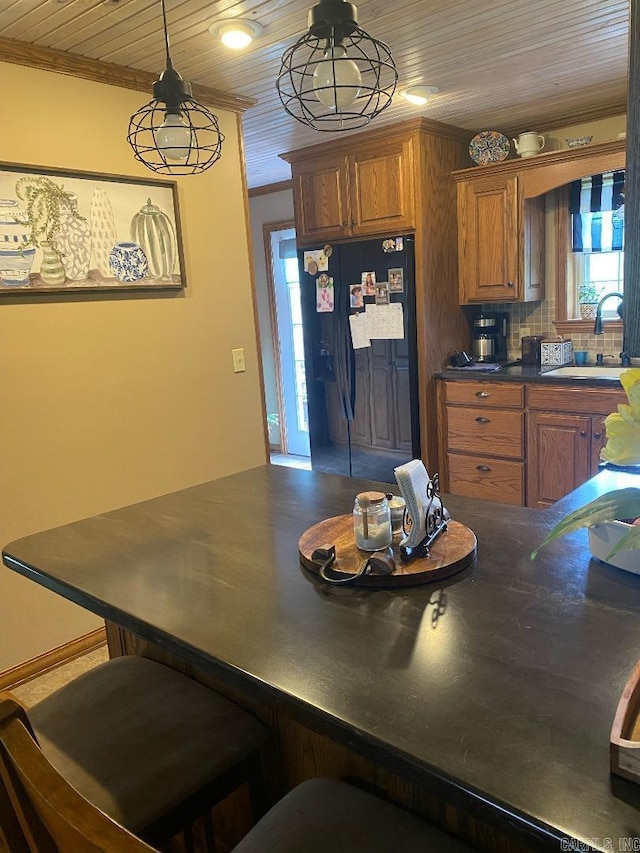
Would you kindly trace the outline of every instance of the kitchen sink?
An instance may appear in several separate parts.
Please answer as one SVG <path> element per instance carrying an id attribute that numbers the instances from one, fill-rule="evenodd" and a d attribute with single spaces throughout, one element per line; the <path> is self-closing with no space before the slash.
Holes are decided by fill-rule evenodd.
<path id="1" fill-rule="evenodd" d="M 616 380 L 620 378 L 621 373 L 629 369 L 628 367 L 609 366 L 597 366 L 566 366 L 550 370 L 541 371 L 540 375 L 553 377 L 584 378 Z"/>

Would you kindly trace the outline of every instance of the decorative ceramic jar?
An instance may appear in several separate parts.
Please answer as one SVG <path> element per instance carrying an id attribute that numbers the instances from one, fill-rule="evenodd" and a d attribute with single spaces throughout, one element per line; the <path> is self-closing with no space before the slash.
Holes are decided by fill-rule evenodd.
<path id="1" fill-rule="evenodd" d="M 150 197 L 147 202 L 133 218 L 130 226 L 131 239 L 139 244 L 145 253 L 149 264 L 149 272 L 152 277 L 166 277 L 172 274 L 176 259 L 176 240 L 173 226 L 168 216 L 156 205 L 152 204 Z"/>
<path id="2" fill-rule="evenodd" d="M 114 215 L 110 200 L 103 188 L 98 187 L 94 189 L 91 204 L 90 218 L 91 234 L 91 247 L 94 266 L 105 279 L 113 276 L 110 265 L 110 254 L 117 239 Z"/>
<path id="3" fill-rule="evenodd" d="M 40 245 L 43 255 L 40 267 L 40 277 L 45 284 L 52 287 L 62 286 L 65 282 L 65 271 L 59 252 L 47 241 L 42 241 Z"/>
<path id="4" fill-rule="evenodd" d="M 126 282 L 133 282 L 138 281 L 146 276 L 148 272 L 148 263 L 146 255 L 142 249 L 137 243 L 131 242 L 118 242 L 113 248 L 110 253 L 110 268 L 112 273 L 119 281 Z"/>
<path id="5" fill-rule="evenodd" d="M 78 213 L 78 200 L 76 194 L 69 194 L 66 200 L 60 202 L 60 219 L 59 230 L 56 236 L 56 243 L 62 259 L 67 278 L 73 281 L 82 281 L 87 279 L 89 270 L 91 246 L 91 235 L 89 226 L 85 218 Z"/>
<path id="6" fill-rule="evenodd" d="M 30 243 L 28 226 L 21 221 L 21 213 L 17 200 L 7 199 L 0 199 L 0 278 L 4 286 L 16 287 L 29 285 L 29 275 L 33 262 L 36 250 Z"/>

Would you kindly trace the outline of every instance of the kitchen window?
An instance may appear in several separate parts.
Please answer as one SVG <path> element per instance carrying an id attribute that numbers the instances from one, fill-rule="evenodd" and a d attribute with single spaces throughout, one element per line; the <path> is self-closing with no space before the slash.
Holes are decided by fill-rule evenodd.
<path id="1" fill-rule="evenodd" d="M 560 189 L 557 194 L 557 236 L 558 240 L 557 291 L 557 315 L 556 328 L 561 333 L 592 331 L 593 319 L 581 319 L 580 301 L 596 303 L 609 293 L 623 292 L 624 282 L 624 171 L 616 171 L 586 177 Z M 607 325 L 611 331 L 622 330 L 614 299 L 604 305 L 603 318 L 610 321 Z"/>

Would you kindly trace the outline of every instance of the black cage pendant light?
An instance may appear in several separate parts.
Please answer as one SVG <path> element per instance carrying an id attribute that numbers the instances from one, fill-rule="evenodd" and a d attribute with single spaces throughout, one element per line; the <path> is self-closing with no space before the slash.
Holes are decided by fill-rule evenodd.
<path id="1" fill-rule="evenodd" d="M 276 84 L 279 96 L 286 111 L 300 122 L 319 131 L 346 131 L 365 126 L 391 103 L 398 79 L 398 74 L 388 46 L 372 37 L 358 26 L 356 6 L 344 0 L 322 0 L 309 11 L 309 31 L 284 53 Z"/>
<path id="2" fill-rule="evenodd" d="M 131 117 L 127 138 L 137 159 L 150 169 L 163 174 L 184 175 L 199 173 L 211 167 L 220 157 L 224 137 L 219 128 L 217 117 L 193 98 L 191 84 L 185 81 L 174 68 L 170 56 L 165 4 L 165 0 L 161 0 L 166 54 L 166 67 L 153 86 L 154 98 Z"/>

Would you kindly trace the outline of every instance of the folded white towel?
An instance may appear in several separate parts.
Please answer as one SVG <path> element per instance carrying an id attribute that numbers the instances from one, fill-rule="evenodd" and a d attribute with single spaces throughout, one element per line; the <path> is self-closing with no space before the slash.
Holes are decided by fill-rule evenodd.
<path id="1" fill-rule="evenodd" d="M 394 471 L 399 488 L 406 503 L 406 510 L 412 523 L 409 533 L 400 543 L 403 547 L 415 548 L 422 542 L 426 535 L 426 518 L 430 505 L 432 513 L 436 507 L 442 507 L 444 520 L 450 517 L 447 511 L 442 505 L 441 499 L 437 497 L 430 498 L 428 494 L 431 484 L 431 480 L 422 461 L 417 458 L 405 464 L 397 467 Z"/>

